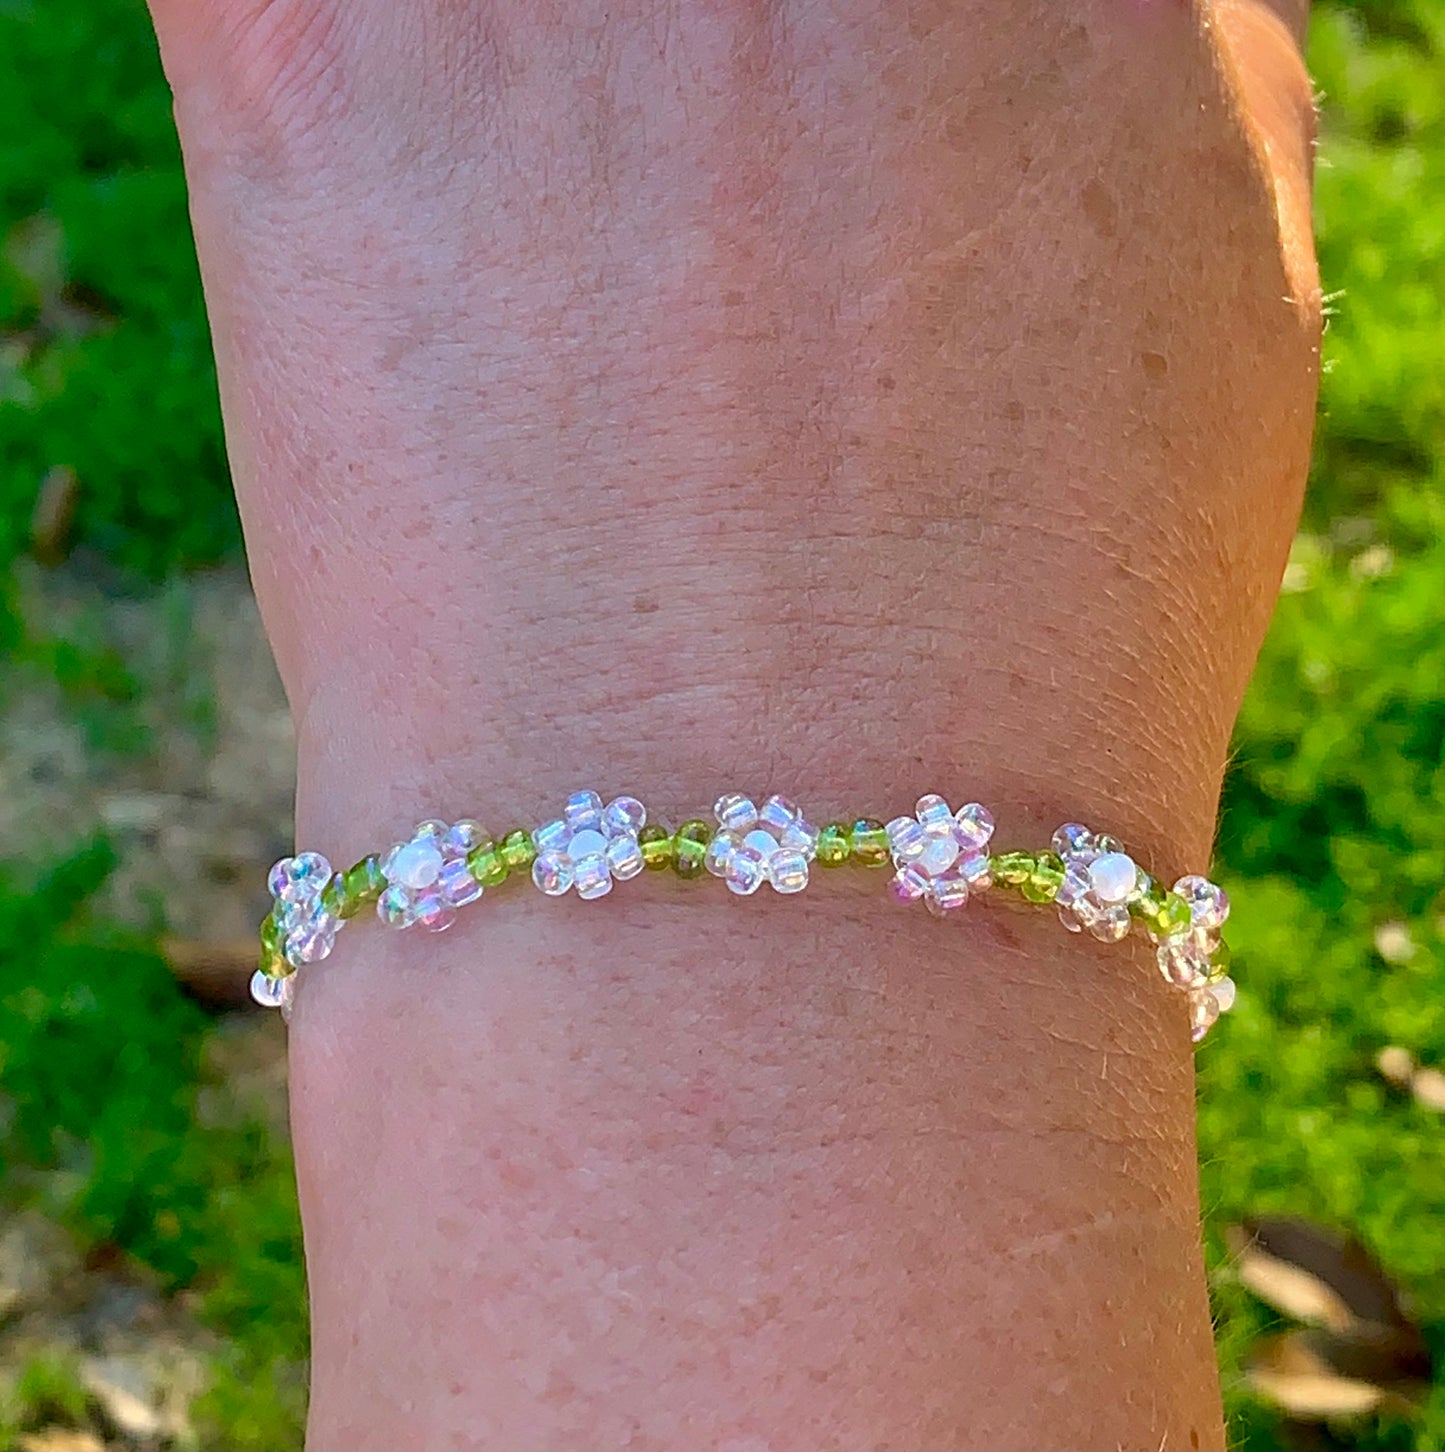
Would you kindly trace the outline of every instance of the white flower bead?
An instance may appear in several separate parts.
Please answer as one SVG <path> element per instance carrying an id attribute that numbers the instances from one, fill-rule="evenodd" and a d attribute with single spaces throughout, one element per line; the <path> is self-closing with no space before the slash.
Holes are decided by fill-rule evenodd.
<path id="1" fill-rule="evenodd" d="M 971 890 L 988 886 L 992 879 L 985 848 L 993 833 L 993 818 L 981 804 L 969 803 L 955 813 L 944 797 L 930 793 L 917 800 L 914 816 L 901 816 L 888 823 L 886 831 L 896 872 L 891 888 L 894 899 L 903 903 L 923 899 L 930 911 L 940 916 L 966 905 Z"/>
<path id="2" fill-rule="evenodd" d="M 589 900 L 607 895 L 615 881 L 625 881 L 638 875 L 646 865 L 637 835 L 648 822 L 646 809 L 636 797 L 620 796 L 604 806 L 602 797 L 594 791 L 579 791 L 567 799 L 562 817 L 537 828 L 531 836 L 539 854 L 532 867 L 533 883 L 545 894 L 558 897 L 575 888 L 579 897 Z"/>
<path id="3" fill-rule="evenodd" d="M 703 861 L 708 871 L 724 880 L 732 892 L 749 896 L 766 882 L 777 892 L 788 895 L 803 890 L 807 885 L 820 834 L 795 803 L 779 795 L 770 796 L 759 810 L 743 793 L 727 793 L 718 799 L 713 810 L 717 825 Z"/>

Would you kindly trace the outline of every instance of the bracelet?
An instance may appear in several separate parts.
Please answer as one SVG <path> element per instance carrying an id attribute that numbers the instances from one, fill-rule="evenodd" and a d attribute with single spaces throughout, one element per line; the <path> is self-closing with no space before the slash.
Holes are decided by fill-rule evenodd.
<path id="1" fill-rule="evenodd" d="M 765 884 L 779 894 L 796 894 L 808 885 L 812 863 L 828 868 L 893 866 L 889 895 L 900 904 L 923 902 L 930 913 L 943 918 L 985 891 L 1012 892 L 1028 904 L 1054 904 L 1065 928 L 1108 942 L 1122 941 L 1137 926 L 1149 937 L 1165 982 L 1187 995 L 1191 1036 L 1198 1043 L 1235 998 L 1228 948 L 1219 934 L 1230 910 L 1224 890 L 1201 875 L 1188 875 L 1166 890 L 1134 861 L 1116 839 L 1073 822 L 1058 828 L 1047 851 L 989 853 L 995 823 L 986 806 L 971 802 L 954 812 L 942 796 L 924 795 L 910 814 L 885 823 L 868 817 L 815 828 L 789 798 L 772 795 L 759 807 L 744 794 L 728 793 L 715 802 L 712 822 L 694 817 L 669 832 L 635 797 L 619 796 L 606 805 L 597 793 L 583 790 L 568 798 L 561 816 L 531 831 L 520 827 L 495 840 L 475 821 L 424 820 L 402 841 L 337 873 L 322 855 L 308 851 L 277 862 L 268 876 L 274 906 L 261 927 L 261 958 L 250 987 L 256 1002 L 290 1013 L 298 969 L 328 957 L 343 926 L 369 905 L 388 927 L 445 931 L 460 909 L 527 872 L 542 894 L 596 899 L 645 871 L 668 871 L 685 880 L 715 875 L 736 895 L 752 895 Z"/>

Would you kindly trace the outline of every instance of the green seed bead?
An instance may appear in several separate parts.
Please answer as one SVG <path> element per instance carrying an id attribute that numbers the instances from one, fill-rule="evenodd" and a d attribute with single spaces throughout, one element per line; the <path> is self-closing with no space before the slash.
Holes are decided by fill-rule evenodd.
<path id="1" fill-rule="evenodd" d="M 1192 919 L 1189 904 L 1179 895 L 1171 891 L 1164 893 L 1153 931 L 1162 936 L 1172 936 L 1187 930 Z"/>
<path id="2" fill-rule="evenodd" d="M 342 877 L 349 910 L 342 915 L 349 918 L 364 907 L 375 903 L 387 886 L 379 858 L 373 855 L 362 859 L 346 870 Z"/>
<path id="3" fill-rule="evenodd" d="M 473 878 L 485 887 L 496 887 L 505 882 L 509 874 L 509 868 L 501 850 L 489 839 L 476 847 L 467 855 L 466 864 Z"/>
<path id="4" fill-rule="evenodd" d="M 282 949 L 282 941 L 283 937 L 281 925 L 273 912 L 264 921 L 261 927 L 260 936 L 263 953 L 280 953 Z"/>
<path id="5" fill-rule="evenodd" d="M 333 917 L 350 917 L 360 906 L 359 902 L 347 912 L 348 899 L 343 879 L 334 874 L 321 893 L 321 904 L 324 910 Z"/>
<path id="6" fill-rule="evenodd" d="M 524 829 L 515 829 L 504 836 L 499 847 L 500 854 L 509 871 L 524 871 L 530 868 L 537 855 L 530 833 Z"/>
<path id="7" fill-rule="evenodd" d="M 996 883 L 1006 886 L 1021 887 L 1028 882 L 1037 868 L 1038 860 L 1035 855 L 1025 852 L 1017 851 L 997 855 L 990 858 L 992 875 Z"/>
<path id="8" fill-rule="evenodd" d="M 646 868 L 653 871 L 663 871 L 674 863 L 674 845 L 672 836 L 659 824 L 653 823 L 644 827 L 637 835 Z"/>
<path id="9" fill-rule="evenodd" d="M 1232 951 L 1228 943 L 1221 940 L 1211 956 L 1209 972 L 1209 978 L 1211 982 L 1217 981 L 1229 974 L 1232 962 Z"/>
<path id="10" fill-rule="evenodd" d="M 1165 891 L 1153 878 L 1147 878 L 1141 890 L 1129 899 L 1128 909 L 1132 917 L 1142 922 L 1151 930 L 1156 930 L 1156 924 L 1164 907 Z"/>
<path id="11" fill-rule="evenodd" d="M 270 979 L 280 979 L 288 976 L 295 971 L 291 964 L 287 961 L 283 953 L 278 951 L 274 952 L 263 949 L 260 955 L 258 965 L 261 972 Z"/>
<path id="12" fill-rule="evenodd" d="M 829 867 L 841 866 L 849 860 L 852 850 L 850 828 L 848 824 L 843 822 L 833 822 L 826 825 L 820 833 L 816 849 L 816 859 L 822 866 Z"/>
<path id="13" fill-rule="evenodd" d="M 1064 866 L 1061 858 L 1050 850 L 1038 855 L 1034 868 L 1027 881 L 1021 885 L 1021 892 L 1026 900 L 1036 903 L 1046 903 L 1054 900 L 1064 880 Z"/>
<path id="14" fill-rule="evenodd" d="M 859 864 L 872 867 L 887 865 L 890 860 L 887 832 L 884 824 L 875 819 L 857 819 L 851 828 L 850 837 L 852 859 Z"/>
<path id="15" fill-rule="evenodd" d="M 680 826 L 675 834 L 673 867 L 678 876 L 687 879 L 696 878 L 704 872 L 704 861 L 708 845 L 713 834 L 712 825 L 701 819 L 691 819 Z"/>

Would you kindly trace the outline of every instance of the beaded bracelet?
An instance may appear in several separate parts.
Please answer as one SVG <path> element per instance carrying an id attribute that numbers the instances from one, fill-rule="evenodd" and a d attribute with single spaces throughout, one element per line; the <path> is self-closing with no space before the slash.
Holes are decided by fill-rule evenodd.
<path id="1" fill-rule="evenodd" d="M 734 894 L 749 896 L 765 884 L 784 895 L 806 888 L 812 865 L 895 869 L 888 886 L 895 902 L 922 902 L 933 915 L 945 917 L 985 890 L 1014 891 L 1027 904 L 1054 904 L 1065 927 L 1111 943 L 1123 940 L 1137 923 L 1152 941 L 1164 980 L 1187 995 L 1192 1038 L 1197 1043 L 1236 998 L 1221 930 L 1230 910 L 1225 891 L 1202 876 L 1186 875 L 1166 890 L 1131 858 L 1116 839 L 1073 823 L 1058 828 L 1047 851 L 989 853 L 995 823 L 986 806 L 970 802 L 955 813 L 940 795 L 922 796 L 912 816 L 811 825 L 794 802 L 774 794 L 759 808 L 744 794 L 726 794 L 714 804 L 714 822 L 690 818 L 673 831 L 653 821 L 638 799 L 622 795 L 609 803 L 590 790 L 570 796 L 560 817 L 531 831 L 519 828 L 494 841 L 476 821 L 422 821 L 409 838 L 338 873 L 321 855 L 309 851 L 276 863 L 268 878 L 274 906 L 261 927 L 261 960 L 250 987 L 255 1000 L 289 1017 L 298 969 L 329 956 L 340 928 L 370 904 L 389 927 L 442 931 L 451 926 L 458 910 L 527 871 L 542 894 L 596 899 L 643 872 L 671 870 L 678 878 L 720 877 Z"/>

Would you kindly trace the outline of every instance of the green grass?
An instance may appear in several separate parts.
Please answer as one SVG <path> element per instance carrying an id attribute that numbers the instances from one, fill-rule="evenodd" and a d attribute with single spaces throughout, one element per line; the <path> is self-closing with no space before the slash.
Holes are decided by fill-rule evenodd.
<path id="1" fill-rule="evenodd" d="M 1201 1053 L 1201 1158 L 1211 1262 L 1225 1267 L 1221 1227 L 1247 1213 L 1295 1211 L 1361 1235 L 1413 1298 L 1436 1354 L 1445 1361 L 1445 1121 L 1385 1088 L 1372 1067 L 1378 1048 L 1394 1043 L 1445 1066 L 1445 688 L 1445 370 L 1439 366 L 1445 264 L 1445 6 L 1440 0 L 1319 5 L 1310 50 L 1325 112 L 1319 195 L 1321 261 L 1333 302 L 1316 469 L 1294 567 L 1237 733 L 1220 837 L 1221 866 L 1235 899 L 1241 1003 Z M 38 474 L 67 463 L 82 480 L 78 537 L 126 578 L 163 576 L 237 551 L 208 344 L 167 97 L 138 0 L 0 0 L 0 447 L 0 569 L 22 547 Z M 201 1416 L 206 1444 L 234 1448 L 296 1445 L 305 1329 L 296 1211 L 283 1152 L 260 1122 L 206 1126 L 193 1112 L 210 1021 L 180 996 L 151 949 L 90 918 L 84 897 L 104 861 L 91 850 L 38 884 L 0 876 L 0 946 L 11 965 L 0 1006 L 4 1203 L 38 1202 L 86 1244 L 113 1244 L 197 1296 L 202 1316 L 229 1339 Z M 0 610 L 0 652 L 58 680 L 76 709 L 95 713 L 98 741 L 116 738 L 138 687 L 122 660 Z M 1243 1389 L 1240 1360 L 1272 1316 L 1221 1275 L 1215 1307 L 1235 1435 L 1250 1449 L 1279 1445 L 1278 1422 Z M 1418 1421 L 1369 1423 L 1340 1431 L 1343 1444 L 1368 1450 L 1445 1446 L 1445 1376 Z M 35 1365 L 0 1408 L 0 1423 L 74 1397 L 63 1365 Z M 1381 923 L 1404 924 L 1414 955 L 1387 964 L 1374 947 Z"/>

